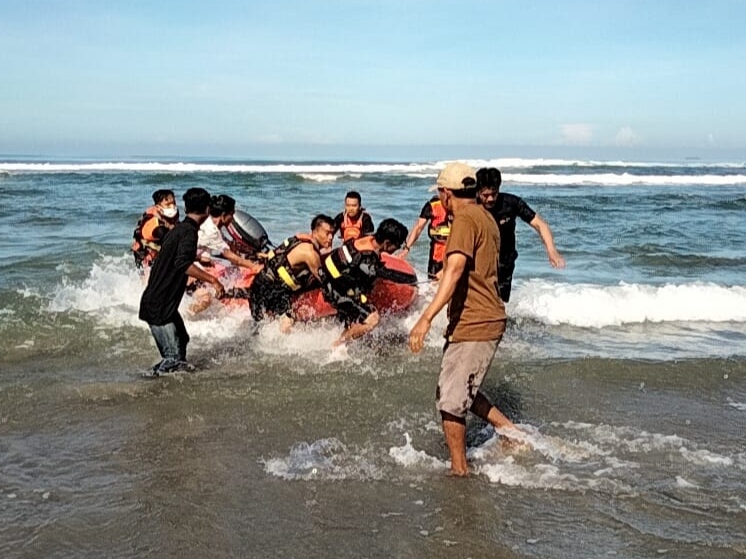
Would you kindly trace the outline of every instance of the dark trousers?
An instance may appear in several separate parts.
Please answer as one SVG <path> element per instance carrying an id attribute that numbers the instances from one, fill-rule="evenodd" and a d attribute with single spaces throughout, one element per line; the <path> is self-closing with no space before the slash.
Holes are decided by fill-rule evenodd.
<path id="1" fill-rule="evenodd" d="M 162 325 L 157 325 L 149 324 L 150 329 L 159 351 L 162 361 L 153 368 L 160 373 L 170 371 L 184 364 L 186 360 L 187 345 L 190 339 L 185 327 L 183 320 L 177 312 L 169 323 Z"/>
<path id="2" fill-rule="evenodd" d="M 508 302 L 510 298 L 512 283 L 512 279 L 515 266 L 515 262 L 508 263 L 498 263 L 498 292 L 503 302 Z"/>

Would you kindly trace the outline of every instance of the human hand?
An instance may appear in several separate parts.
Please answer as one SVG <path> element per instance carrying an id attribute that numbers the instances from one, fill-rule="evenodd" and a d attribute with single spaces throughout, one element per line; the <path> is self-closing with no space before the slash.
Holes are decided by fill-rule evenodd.
<path id="1" fill-rule="evenodd" d="M 549 260 L 552 267 L 561 269 L 565 268 L 565 259 L 556 251 L 552 251 L 554 252 L 549 253 Z"/>
<path id="2" fill-rule="evenodd" d="M 419 353 L 424 346 L 424 340 L 431 327 L 431 321 L 422 315 L 410 332 L 409 339 L 409 348 L 414 353 Z"/>
<path id="3" fill-rule="evenodd" d="M 216 298 L 220 299 L 220 298 L 224 297 L 225 294 L 225 290 L 223 285 L 222 284 L 219 280 L 215 279 L 212 283 L 215 293 Z"/>

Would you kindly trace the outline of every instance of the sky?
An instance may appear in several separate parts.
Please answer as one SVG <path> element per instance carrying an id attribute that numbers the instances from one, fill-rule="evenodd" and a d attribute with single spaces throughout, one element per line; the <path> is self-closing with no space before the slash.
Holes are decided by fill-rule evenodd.
<path id="1" fill-rule="evenodd" d="M 1 0 L 0 5 L 0 154 L 165 154 L 241 156 L 257 153 L 297 154 L 323 149 L 340 152 L 385 146 L 508 146 L 576 148 L 746 150 L 746 0 L 596 0 L 592 1 L 470 0 L 212 0 Z"/>

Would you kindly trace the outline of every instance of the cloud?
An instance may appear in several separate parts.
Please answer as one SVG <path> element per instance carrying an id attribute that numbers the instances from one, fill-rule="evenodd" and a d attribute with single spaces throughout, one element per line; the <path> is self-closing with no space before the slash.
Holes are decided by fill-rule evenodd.
<path id="1" fill-rule="evenodd" d="M 640 144 L 640 138 L 638 134 L 630 127 L 622 127 L 613 138 L 612 143 L 617 146 L 624 147 L 631 147 Z"/>
<path id="2" fill-rule="evenodd" d="M 590 124 L 578 124 L 564 124 L 560 126 L 560 128 L 562 135 L 562 144 L 579 145 L 589 144 L 593 137 L 593 126 Z"/>

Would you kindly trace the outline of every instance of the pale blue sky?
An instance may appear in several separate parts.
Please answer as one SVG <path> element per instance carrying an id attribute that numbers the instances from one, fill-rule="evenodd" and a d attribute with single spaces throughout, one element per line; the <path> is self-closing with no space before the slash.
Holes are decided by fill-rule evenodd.
<path id="1" fill-rule="evenodd" d="M 746 143 L 746 0 L 449 1 L 403 0 L 203 1 L 1 0 L 0 9 L 0 153 L 249 155 L 256 146 L 267 145 L 279 152 L 317 145 L 485 145 L 743 149 Z"/>

